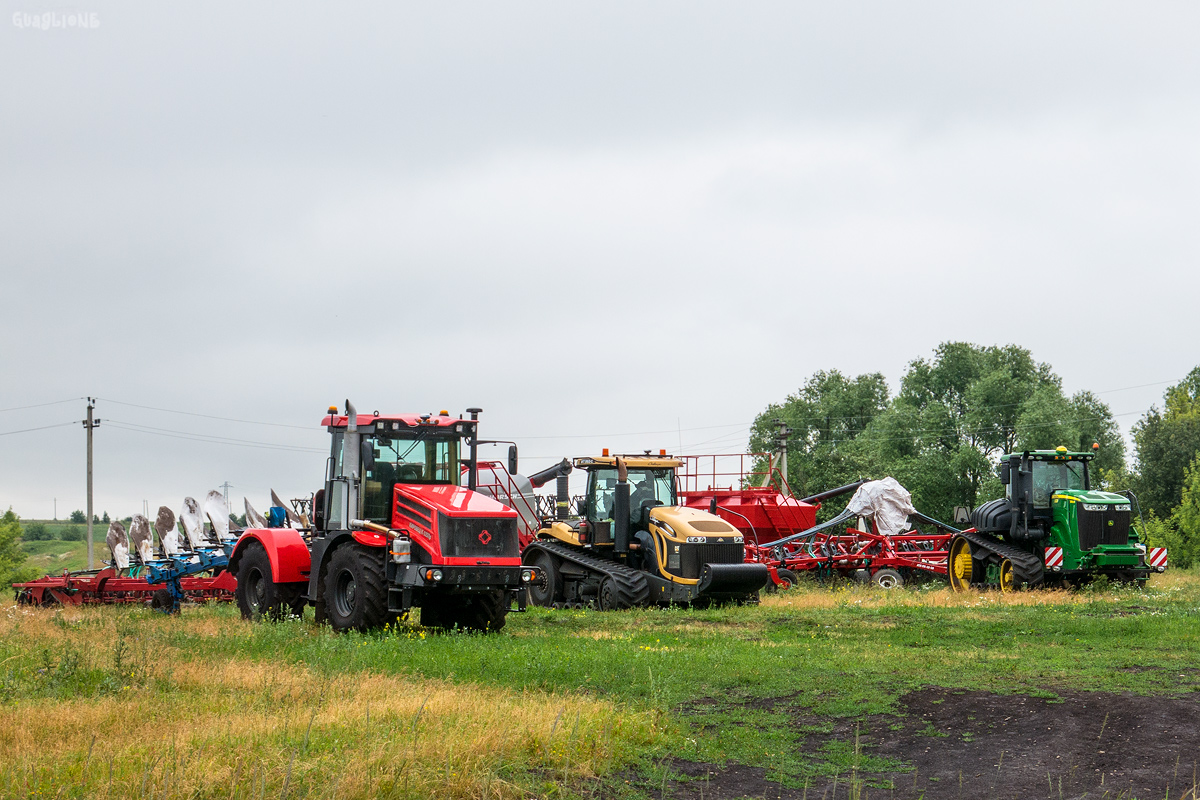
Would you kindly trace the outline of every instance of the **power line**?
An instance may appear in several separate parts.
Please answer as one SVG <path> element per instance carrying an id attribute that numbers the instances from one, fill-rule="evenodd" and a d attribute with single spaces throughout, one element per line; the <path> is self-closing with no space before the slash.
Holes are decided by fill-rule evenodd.
<path id="1" fill-rule="evenodd" d="M 226 437 L 213 436 L 191 432 L 157 428 L 114 420 L 110 418 L 106 422 L 120 429 L 166 437 L 224 445 L 279 450 L 293 452 L 325 452 L 325 448 L 316 448 L 278 443 L 251 441 Z"/>
<path id="2" fill-rule="evenodd" d="M 85 398 L 70 398 L 68 399 L 23 406 L 0 409 L 0 413 L 12 411 L 39 408 L 71 402 L 75 402 Z"/>
<path id="3" fill-rule="evenodd" d="M 185 411 L 129 403 L 108 398 L 96 398 L 106 402 L 146 410 L 150 410 L 216 420 L 248 424 L 299 429 L 313 431 L 317 427 L 310 425 L 298 425 L 231 418 Z"/>
<path id="4" fill-rule="evenodd" d="M 75 421 L 31 428 L 0 433 L 0 436 L 4 436 L 22 433 L 49 429 L 68 426 L 72 426 L 79 423 Z"/>

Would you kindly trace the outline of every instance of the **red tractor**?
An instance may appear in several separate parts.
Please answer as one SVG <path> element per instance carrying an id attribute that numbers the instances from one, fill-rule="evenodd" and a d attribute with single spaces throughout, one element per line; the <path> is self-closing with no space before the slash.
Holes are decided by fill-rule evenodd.
<path id="1" fill-rule="evenodd" d="M 313 498 L 312 519 L 299 515 L 299 527 L 250 528 L 243 532 L 229 560 L 229 570 L 236 575 L 238 605 L 245 618 L 278 618 L 287 612 L 298 613 L 311 602 L 319 621 L 326 621 L 337 631 L 379 628 L 418 606 L 423 626 L 499 631 L 513 602 L 524 611 L 527 585 L 539 578 L 536 569 L 521 565 L 516 511 L 476 490 L 479 408 L 468 409 L 469 420 L 447 414 L 401 415 L 358 414 L 348 400 L 344 416 L 332 406 L 323 422 L 332 439 L 324 486 Z M 465 473 L 467 486 L 458 485 Z"/>

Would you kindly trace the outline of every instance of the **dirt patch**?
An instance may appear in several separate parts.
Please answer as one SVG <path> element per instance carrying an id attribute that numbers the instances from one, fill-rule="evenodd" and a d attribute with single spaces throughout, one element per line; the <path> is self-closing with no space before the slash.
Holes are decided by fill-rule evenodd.
<path id="1" fill-rule="evenodd" d="M 664 796 L 676 800 L 732 800 L 736 798 L 821 798 L 827 800 L 857 796 L 934 800 L 1028 800 L 1032 798 L 1189 798 L 1200 797 L 1200 700 L 1196 697 L 1152 697 L 1094 692 L 1059 692 L 1058 697 L 1035 697 L 929 687 L 900 697 L 899 715 L 876 715 L 857 720 L 820 718 L 797 715 L 793 724 L 811 731 L 813 724 L 834 722 L 832 733 L 806 733 L 799 750 L 815 757 L 833 740 L 853 744 L 856 733 L 863 754 L 904 764 L 906 770 L 860 774 L 866 786 L 850 787 L 845 777 L 814 780 L 806 792 L 788 789 L 766 779 L 765 769 L 752 765 L 716 766 L 676 760 L 673 769 L 688 779 L 670 783 Z M 757 707 L 772 707 L 758 700 Z"/>

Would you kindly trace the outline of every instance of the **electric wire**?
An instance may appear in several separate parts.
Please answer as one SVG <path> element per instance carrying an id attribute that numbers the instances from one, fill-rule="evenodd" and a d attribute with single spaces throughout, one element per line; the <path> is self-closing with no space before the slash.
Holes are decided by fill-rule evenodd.
<path id="1" fill-rule="evenodd" d="M 3 432 L 0 432 L 0 436 L 4 436 L 35 431 L 45 430 L 49 429 L 76 425 L 81 423 L 75 421 L 55 424 L 19 430 Z"/>
<path id="2" fill-rule="evenodd" d="M 313 425 L 299 425 L 251 420 L 224 417 L 199 413 L 135 404 L 108 398 L 102 398 L 98 397 L 97 400 L 135 408 L 197 417 L 222 421 L 259 425 L 307 430 L 315 430 Z"/>
<path id="3" fill-rule="evenodd" d="M 204 442 L 215 444 L 280 450 L 294 452 L 325 452 L 325 448 L 317 448 L 273 442 L 250 441 L 228 437 L 215 436 L 193 432 L 159 428 L 107 418 L 105 424 L 121 429 L 173 438 Z"/>
<path id="4" fill-rule="evenodd" d="M 75 402 L 80 400 L 84 400 L 87 398 L 70 398 L 68 399 L 36 404 L 0 409 L 0 413 L 18 410 L 22 410 L 38 408 L 56 405 L 71 402 Z"/>

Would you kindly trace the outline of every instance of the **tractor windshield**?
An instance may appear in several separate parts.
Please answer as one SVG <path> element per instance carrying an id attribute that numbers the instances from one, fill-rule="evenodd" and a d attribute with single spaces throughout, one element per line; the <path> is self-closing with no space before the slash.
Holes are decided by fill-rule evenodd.
<path id="1" fill-rule="evenodd" d="M 1086 488 L 1085 481 L 1085 461 L 1033 461 L 1032 466 L 1033 495 L 1032 500 L 1034 508 L 1050 508 L 1052 496 L 1055 491 Z"/>
<path id="2" fill-rule="evenodd" d="M 642 504 L 673 506 L 677 504 L 673 469 L 667 468 L 628 468 L 628 479 L 630 490 L 630 522 L 635 524 L 640 521 Z M 591 471 L 589 477 L 587 517 L 593 522 L 611 520 L 617 482 L 617 471 L 615 467 Z"/>
<path id="3" fill-rule="evenodd" d="M 363 498 L 363 514 L 367 520 L 389 522 L 391 500 L 394 484 L 457 484 L 460 475 L 458 438 L 417 434 L 407 438 L 372 437 L 368 439 L 372 448 L 373 465 L 364 465 Z"/>

